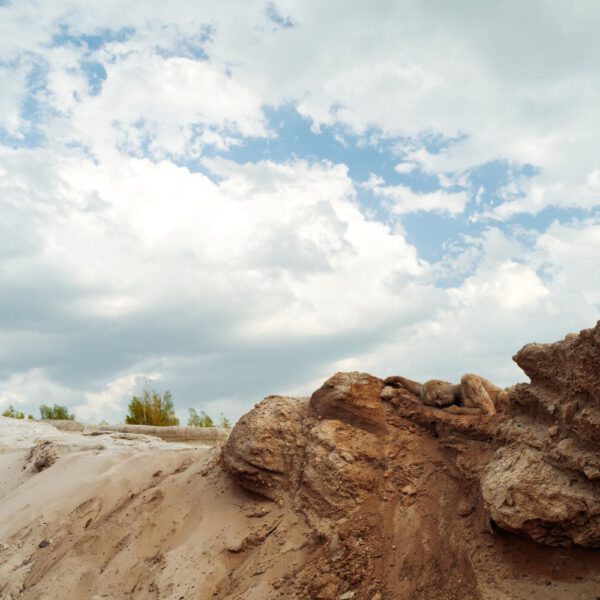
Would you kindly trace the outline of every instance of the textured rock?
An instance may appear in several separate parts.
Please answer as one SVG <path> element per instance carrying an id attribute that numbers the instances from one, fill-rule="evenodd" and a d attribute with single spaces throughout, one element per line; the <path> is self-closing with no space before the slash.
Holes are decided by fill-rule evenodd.
<path id="1" fill-rule="evenodd" d="M 64 448 L 61 444 L 54 443 L 49 441 L 43 441 L 31 448 L 27 456 L 27 461 L 31 463 L 36 472 L 40 472 L 52 466 L 58 459 Z"/>
<path id="2" fill-rule="evenodd" d="M 363 501 L 368 495 L 377 490 L 382 456 L 382 445 L 377 435 L 334 419 L 320 421 L 310 430 L 307 443 L 304 470 L 300 494 L 303 501 L 320 515 L 333 517 L 348 513 Z"/>
<path id="3" fill-rule="evenodd" d="M 583 442 L 587 442 L 600 449 L 600 321 L 594 328 L 583 330 L 579 335 L 570 334 L 561 341 L 551 344 L 527 344 L 513 358 L 531 379 L 531 385 L 519 385 L 513 394 L 513 400 L 525 406 L 532 406 L 552 417 L 558 426 L 577 436 Z"/>
<path id="4" fill-rule="evenodd" d="M 323 386 L 312 394 L 310 402 L 312 410 L 318 418 L 330 418 L 337 419 L 359 428 L 375 431 L 385 428 L 385 422 L 382 403 L 379 397 L 383 388 L 382 380 L 366 373 L 355 372 L 347 373 L 339 372 L 326 381 Z"/>
<path id="5" fill-rule="evenodd" d="M 511 392 L 512 416 L 501 427 L 501 437 L 521 454 L 518 462 L 505 451 L 490 467 L 484 486 L 484 495 L 493 518 L 500 526 L 513 531 L 520 531 L 536 540 L 549 544 L 565 544 L 571 542 L 585 546 L 600 547 L 599 513 L 600 491 L 600 322 L 594 328 L 581 331 L 580 335 L 570 334 L 561 341 L 550 344 L 527 343 L 513 358 L 531 379 L 531 383 L 515 385 Z M 492 493 L 493 480 L 516 490 L 513 507 L 499 502 L 502 492 L 501 487 Z M 504 467 L 510 472 L 502 478 L 497 474 Z"/>
<path id="6" fill-rule="evenodd" d="M 242 486 L 271 499 L 280 499 L 294 493 L 310 512 L 333 517 L 352 509 L 377 487 L 382 457 L 381 436 L 370 430 L 384 427 L 383 406 L 379 398 L 382 382 L 374 377 L 360 373 L 338 373 L 327 381 L 312 397 L 310 403 L 305 399 L 274 396 L 265 399 L 237 423 L 223 449 L 223 464 Z M 367 421 L 361 422 L 361 413 Z"/>
<path id="7" fill-rule="evenodd" d="M 600 547 L 600 487 L 583 476 L 559 469 L 547 463 L 540 452 L 529 448 L 501 448 L 488 467 L 482 481 L 482 493 L 492 518 L 497 525 L 509 531 L 525 534 L 536 541 L 550 545 L 568 545 L 572 542 L 583 546 Z"/>
<path id="8" fill-rule="evenodd" d="M 531 378 L 531 383 L 512 386 L 508 410 L 493 416 L 456 415 L 421 403 L 417 396 L 399 388 L 385 388 L 381 379 L 362 372 L 336 373 L 308 398 L 268 397 L 237 423 L 222 451 L 222 463 L 235 480 L 247 489 L 284 504 L 307 523 L 312 532 L 307 562 L 286 582 L 279 582 L 281 595 L 296 598 L 335 598 L 354 590 L 357 598 L 389 597 L 457 599 L 512 598 L 544 597 L 550 584 L 557 597 L 585 597 L 600 579 L 597 554 L 600 542 L 600 325 L 554 344 L 528 344 L 514 358 Z M 509 582 L 522 579 L 514 571 L 526 567 L 534 564 L 544 578 L 520 589 Z M 489 520 L 512 536 L 494 536 Z M 579 545 L 576 551 L 551 547 Z M 591 572 L 596 579 L 587 585 Z"/>
<path id="9" fill-rule="evenodd" d="M 276 396 L 271 396 L 266 398 L 251 411 L 242 417 L 233 429 L 223 449 L 222 458 L 225 469 L 232 474 L 243 487 L 273 500 L 280 498 L 298 487 L 301 469 L 304 459 L 306 440 L 306 428 L 310 420 L 308 399 Z"/>

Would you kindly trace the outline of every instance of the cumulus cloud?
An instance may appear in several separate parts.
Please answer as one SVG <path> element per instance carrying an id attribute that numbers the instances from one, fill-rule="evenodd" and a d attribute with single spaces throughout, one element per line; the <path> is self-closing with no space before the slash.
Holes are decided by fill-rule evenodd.
<path id="1" fill-rule="evenodd" d="M 124 12 L 119 2 L 107 2 L 93 9 L 71 0 L 38 7 L 28 1 L 4 6 L 3 56 L 44 56 L 48 63 L 52 105 L 64 110 L 80 96 L 82 81 L 61 50 L 51 48 L 51 39 L 65 31 L 70 35 L 100 35 L 108 29 L 116 39 L 93 52 L 79 46 L 76 51 L 100 62 L 108 73 L 105 94 L 80 109 L 70 126 L 76 126 L 80 134 L 92 127 L 96 139 L 110 134 L 119 136 L 121 147 L 135 153 L 150 149 L 156 156 L 181 155 L 210 143 L 220 149 L 239 142 L 239 136 L 267 134 L 260 107 L 296 103 L 299 112 L 319 127 L 338 124 L 360 134 L 375 126 L 386 136 L 400 136 L 406 140 L 404 159 L 439 175 L 467 171 L 494 160 L 535 165 L 540 171 L 528 182 L 521 182 L 517 196 L 486 216 L 504 220 L 523 212 L 537 213 L 549 206 L 574 206 L 588 208 L 598 204 L 598 195 L 587 183 L 598 168 L 599 141 L 588 133 L 598 128 L 598 72 L 590 58 L 598 53 L 598 38 L 592 25 L 598 18 L 598 5 L 590 1 L 581 4 L 509 3 L 503 9 L 490 5 L 472 11 L 467 4 L 385 3 L 378 7 L 348 7 L 342 3 L 233 3 L 226 9 L 213 2 L 174 2 L 167 8 L 159 2 L 134 3 Z M 447 142 L 432 152 L 431 138 Z M 279 26 L 272 15 L 284 15 Z M 25 36 L 17 25 L 27 23 Z M 329 25 L 333 17 L 337 27 L 332 31 Z"/>
<path id="2" fill-rule="evenodd" d="M 600 141 L 589 133 L 600 129 L 596 30 L 598 3 L 509 3 L 504 5 L 392 2 L 350 7 L 343 2 L 175 2 L 111 0 L 92 4 L 71 0 L 42 3 L 25 0 L 0 6 L 0 283 L 2 287 L 0 401 L 33 410 L 40 403 L 68 403 L 85 420 L 122 419 L 129 396 L 149 374 L 184 403 L 237 416 L 261 396 L 272 392 L 308 393 L 335 369 L 365 369 L 383 375 L 398 371 L 416 378 L 437 376 L 455 379 L 467 368 L 507 384 L 522 376 L 509 358 L 527 340 L 548 341 L 596 321 L 600 302 L 594 267 L 600 246 L 599 226 L 593 211 L 600 201 Z M 281 134 L 268 115 L 282 107 L 300 114 L 311 126 L 316 140 L 327 131 L 347 150 L 358 144 L 380 153 L 382 171 L 361 182 L 336 152 L 324 160 L 305 150 L 300 132 Z M 452 240 L 437 239 L 442 259 L 425 261 L 408 225 L 416 213 L 464 227 Z M 526 230 L 518 215 L 542 213 L 552 206 L 589 212 Z M 491 201 L 481 201 L 492 182 L 478 180 L 482 165 L 508 165 Z M 291 135 L 288 151 L 268 152 L 278 135 Z"/>
<path id="3" fill-rule="evenodd" d="M 522 212 L 536 213 L 549 206 L 597 206 L 599 199 L 585 190 L 585 183 L 598 166 L 598 139 L 588 133 L 598 129 L 598 73 L 591 60 L 600 44 L 591 24 L 597 21 L 599 6 L 588 1 L 577 8 L 563 1 L 550 7 L 544 2 L 508 3 L 503 9 L 490 5 L 473 10 L 469 4 L 419 3 L 383 3 L 378 9 L 354 7 L 354 11 L 338 4 L 306 3 L 292 5 L 292 18 L 299 26 L 247 48 L 242 41 L 231 45 L 229 37 L 215 39 L 215 48 L 236 62 L 238 76 L 256 78 L 269 98 L 300 97 L 299 111 L 319 126 L 340 124 L 360 134 L 375 126 L 388 135 L 398 135 L 408 139 L 403 158 L 435 174 L 463 172 L 497 159 L 536 166 L 540 170 L 529 185 L 523 187 L 507 212 L 500 210 L 492 216 L 501 220 Z M 446 142 L 440 150 L 428 148 L 431 135 Z M 335 14 L 336 30 L 330 29 L 327 14 Z M 307 34 L 315 43 L 305 43 Z M 258 65 L 264 65 L 264 70 L 257 74 Z"/>
<path id="4" fill-rule="evenodd" d="M 149 374 L 129 374 L 119 377 L 112 381 L 102 390 L 95 392 L 88 392 L 84 394 L 85 402 L 75 406 L 75 414 L 77 418 L 86 422 L 100 422 L 107 414 L 117 414 L 123 411 L 123 399 L 132 397 L 144 385 L 150 386 L 152 381 L 160 378 L 160 374 L 154 373 Z"/>
<path id="5" fill-rule="evenodd" d="M 453 215 L 463 213 L 470 197 L 465 191 L 449 192 L 442 189 L 431 192 L 416 193 L 409 186 L 401 185 L 386 185 L 382 178 L 373 175 L 361 186 L 369 190 L 377 197 L 386 200 L 390 211 L 396 214 L 401 215 L 413 212 L 443 212 Z"/>
<path id="6" fill-rule="evenodd" d="M 240 137 L 265 137 L 267 133 L 261 108 L 261 99 L 249 89 L 239 84 L 208 63 L 183 57 L 162 57 L 152 53 L 121 51 L 124 55 L 113 62 L 105 62 L 106 80 L 102 87 L 102 93 L 79 104 L 67 123 L 54 123 L 53 131 L 86 144 L 95 152 L 118 147 L 121 151 L 138 156 L 151 156 L 158 159 L 170 156 L 191 159 L 198 156 L 204 146 L 209 145 L 221 150 L 239 142 Z"/>
<path id="7" fill-rule="evenodd" d="M 365 331 L 364 345 L 374 342 L 365 332 L 415 317 L 436 294 L 417 282 L 429 271 L 400 232 L 391 232 L 385 224 L 367 220 L 355 203 L 353 185 L 344 166 L 300 161 L 285 163 L 262 162 L 243 165 L 221 160 L 205 161 L 211 173 L 218 175 L 219 182 L 170 162 L 126 157 L 100 164 L 78 153 L 50 154 L 44 149 L 7 151 L 4 156 L 4 190 L 8 197 L 24 198 L 12 211 L 22 213 L 23 235 L 36 241 L 26 260 L 18 259 L 20 284 L 13 281 L 16 295 L 23 295 L 41 265 L 51 273 L 56 294 L 45 294 L 43 315 L 31 325 L 38 330 L 49 330 L 60 341 L 51 348 L 46 374 L 60 378 L 70 388 L 77 389 L 83 375 L 93 373 L 96 381 L 106 377 L 119 383 L 101 392 L 80 391 L 79 411 L 86 419 L 101 413 L 99 407 L 115 415 L 118 394 L 123 394 L 134 373 L 153 371 L 164 373 L 161 356 L 179 356 L 166 371 L 176 374 L 193 357 L 205 357 L 209 364 L 203 368 L 229 371 L 238 359 L 232 345 L 241 346 L 239 361 L 252 347 L 268 356 L 289 344 L 309 349 L 311 342 L 333 347 L 326 352 L 337 353 L 342 339 Z M 318 367 L 309 355 L 297 369 L 301 373 Z M 406 283 L 405 294 L 398 298 L 393 290 Z M 25 164 L 38 164 L 38 169 L 19 169 Z M 3 280 L 8 284 L 11 270 L 3 272 Z M 29 365 L 33 357 L 21 357 Z"/>

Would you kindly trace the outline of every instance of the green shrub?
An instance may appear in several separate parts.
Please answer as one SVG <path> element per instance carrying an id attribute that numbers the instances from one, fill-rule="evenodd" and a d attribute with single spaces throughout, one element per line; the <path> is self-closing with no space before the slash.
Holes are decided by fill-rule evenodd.
<path id="1" fill-rule="evenodd" d="M 173 402 L 171 393 L 166 390 L 162 396 L 155 390 L 144 388 L 141 396 L 134 396 L 129 404 L 128 409 L 129 413 L 125 420 L 127 424 L 136 424 L 162 426 L 166 426 L 179 425 L 179 420 L 175 415 Z"/>
<path id="2" fill-rule="evenodd" d="M 46 405 L 39 406 L 41 417 L 41 419 L 60 420 L 74 420 L 75 416 L 69 413 L 67 407 L 54 404 L 53 408 Z"/>
<path id="3" fill-rule="evenodd" d="M 199 427 L 213 427 L 214 425 L 213 419 L 202 410 L 199 415 L 196 410 L 190 407 L 189 411 L 188 426 Z"/>
<path id="4" fill-rule="evenodd" d="M 190 407 L 189 411 L 188 426 L 201 427 L 214 427 L 215 423 L 211 417 L 202 410 L 199 415 L 196 410 Z M 220 413 L 220 417 L 218 427 L 230 429 L 231 425 L 230 421 L 225 417 L 223 413 Z"/>
<path id="5" fill-rule="evenodd" d="M 24 419 L 25 417 L 24 413 L 18 411 L 14 409 L 13 405 L 9 405 L 8 409 L 3 412 L 1 416 L 17 419 Z"/>

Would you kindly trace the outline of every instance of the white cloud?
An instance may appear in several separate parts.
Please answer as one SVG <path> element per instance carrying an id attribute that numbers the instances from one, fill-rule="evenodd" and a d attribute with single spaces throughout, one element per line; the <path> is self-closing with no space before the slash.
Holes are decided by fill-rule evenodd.
<path id="1" fill-rule="evenodd" d="M 461 172 L 490 161 L 501 160 L 516 164 L 531 163 L 541 171 L 509 210 L 492 214 L 503 219 L 518 212 L 536 212 L 550 205 L 590 207 L 599 203 L 598 195 L 592 196 L 585 189 L 586 179 L 599 167 L 600 143 L 590 132 L 600 129 L 600 76 L 592 58 L 598 54 L 600 42 L 592 26 L 599 16 L 599 6 L 589 1 L 575 8 L 570 3 L 510 2 L 501 10 L 491 4 L 474 10 L 469 4 L 389 3 L 377 7 L 363 7 L 305 2 L 292 7 L 292 17 L 299 27 L 246 45 L 243 35 L 235 44 L 227 33 L 215 37 L 214 51 L 236 64 L 234 75 L 254 82 L 272 103 L 278 98 L 299 98 L 299 111 L 319 124 L 341 124 L 359 133 L 378 126 L 385 135 L 406 135 L 424 143 L 428 139 L 460 139 L 433 153 L 409 151 L 403 159 L 434 173 Z M 328 26 L 335 13 L 336 29 Z"/>
<path id="2" fill-rule="evenodd" d="M 486 305 L 493 311 L 496 307 L 509 310 L 520 310 L 531 305 L 537 305 L 540 300 L 550 294 L 533 268 L 510 261 L 504 261 L 494 265 L 493 271 L 485 272 L 479 272 L 476 276 L 467 278 L 459 288 L 450 291 L 450 305 L 461 306 Z"/>
<path id="3" fill-rule="evenodd" d="M 96 392 L 87 392 L 83 395 L 85 399 L 83 403 L 75 406 L 74 411 L 78 420 L 89 423 L 98 423 L 108 415 L 122 413 L 122 421 L 127 411 L 127 404 L 133 395 L 147 382 L 158 380 L 161 374 L 155 373 L 150 374 L 128 374 L 109 382 L 103 390 Z"/>
<path id="4" fill-rule="evenodd" d="M 410 173 L 415 170 L 418 166 L 414 163 L 410 162 L 401 162 L 403 163 L 398 163 L 394 168 L 395 171 L 401 174 L 406 174 Z"/>
<path id="5" fill-rule="evenodd" d="M 393 213 L 400 215 L 416 212 L 430 212 L 447 213 L 454 216 L 463 213 L 469 200 L 469 195 L 465 191 L 449 192 L 442 190 L 437 190 L 433 192 L 415 193 L 410 187 L 402 185 L 386 185 L 383 179 L 372 175 L 367 182 L 363 183 L 362 187 L 369 190 L 377 197 L 386 200 L 389 210 Z"/>
<path id="6" fill-rule="evenodd" d="M 4 150 L 0 162 L 6 176 L 2 183 L 5 196 L 24 199 L 12 209 L 23 214 L 22 236 L 36 240 L 25 261 L 18 262 L 18 281 L 12 277 L 13 268 L 0 272 L 0 278 L 15 287 L 36 277 L 40 268 L 52 274 L 58 295 L 47 295 L 44 305 L 51 316 L 37 326 L 50 327 L 60 341 L 46 371 L 50 382 L 59 369 L 61 379 L 82 379 L 77 372 L 65 375 L 65 359 L 74 371 L 95 372 L 91 361 L 99 361 L 113 383 L 105 384 L 96 372 L 88 384 L 70 383 L 65 387 L 78 392 L 77 409 L 83 419 L 97 419 L 103 410 L 118 419 L 119 400 L 140 372 L 161 371 L 160 357 L 177 357 L 171 376 L 191 357 L 221 353 L 220 368 L 227 370 L 233 348 L 282 347 L 298 344 L 333 344 L 339 338 L 360 334 L 370 344 L 368 331 L 415 318 L 436 302 L 436 293 L 428 282 L 429 268 L 405 240 L 401 230 L 391 232 L 386 225 L 366 219 L 355 202 L 354 187 L 345 166 L 296 160 L 286 163 L 263 162 L 240 165 L 220 159 L 205 162 L 220 182 L 165 161 L 105 156 L 101 164 L 76 151 Z M 95 352 L 68 359 L 75 348 L 97 344 L 105 329 L 108 339 Z M 301 371 L 314 367 L 317 354 L 304 356 Z M 7 344 L 15 339 L 9 332 Z M 32 390 L 31 401 L 39 395 Z"/>
<path id="7" fill-rule="evenodd" d="M 77 392 L 53 381 L 43 369 L 35 368 L 24 372 L 12 374 L 8 379 L 0 384 L 0 407 L 14 406 L 18 411 L 20 407 L 27 407 L 29 412 L 39 419 L 38 406 L 44 404 L 50 406 L 55 404 L 68 405 L 75 401 L 78 397 Z"/>
<path id="8" fill-rule="evenodd" d="M 376 126 L 384 136 L 410 136 L 405 161 L 440 175 L 465 171 L 492 160 L 535 164 L 541 172 L 503 207 L 486 215 L 503 220 L 521 212 L 538 212 L 549 205 L 591 207 L 600 201 L 587 182 L 599 168 L 600 142 L 590 132 L 600 129 L 598 72 L 594 60 L 600 45 L 594 26 L 600 10 L 595 2 L 568 3 L 510 2 L 501 10 L 490 4 L 475 11 L 466 2 L 455 5 L 403 2 L 348 9 L 342 2 L 275 3 L 275 11 L 295 24 L 291 28 L 276 27 L 261 2 L 236 2 L 225 6 L 210 1 L 193 3 L 132 2 L 124 12 L 121 2 L 113 1 L 92 7 L 72 0 L 41 5 L 25 1 L 3 7 L 2 57 L 46 56 L 51 63 L 50 88 L 64 110 L 74 101 L 68 90 L 80 89 L 79 77 L 49 44 L 61 24 L 72 34 L 96 34 L 106 29 L 129 33 L 94 54 L 110 73 L 102 96 L 83 102 L 67 126 L 52 129 L 52 136 L 70 135 L 97 143 L 116 135 L 123 148 L 135 153 L 148 149 L 157 157 L 198 153 L 207 142 L 221 148 L 237 143 L 239 136 L 267 136 L 261 110 L 264 105 L 279 106 L 291 101 L 318 126 L 335 123 L 360 133 Z M 426 140 L 459 140 L 431 153 L 424 150 Z M 202 47 L 208 60 L 196 60 L 192 48 Z"/>
<path id="9" fill-rule="evenodd" d="M 347 165 L 285 156 L 242 164 L 207 156 L 257 137 L 269 139 L 266 107 L 296 106 L 316 130 L 334 124 L 339 140 L 363 133 L 367 144 L 394 139 L 396 172 L 405 176 L 435 175 L 441 189 L 423 194 L 374 176 L 364 185 L 397 216 L 424 210 L 458 218 L 468 207 L 470 170 L 486 162 L 500 160 L 513 167 L 496 207 L 483 206 L 478 217 L 506 220 L 521 212 L 538 213 L 550 205 L 590 208 L 599 204 L 600 183 L 599 98 L 597 3 L 509 3 L 504 6 L 405 2 L 356 5 L 339 2 L 277 2 L 276 11 L 295 25 L 285 29 L 269 19 L 264 2 L 128 2 L 83 3 L 73 0 L 44 3 L 25 0 L 0 7 L 1 124 L 10 135 L 22 138 L 30 124 L 24 102 L 30 92 L 38 107 L 34 120 L 47 136 L 41 148 L 16 150 L 0 145 L 0 283 L 3 287 L 3 340 L 2 401 L 25 406 L 43 402 L 75 403 L 83 418 L 122 418 L 123 403 L 143 373 L 160 373 L 165 385 L 178 384 L 187 403 L 212 401 L 211 409 L 242 410 L 261 393 L 300 389 L 329 375 L 335 367 L 456 378 L 462 370 L 476 370 L 506 384 L 521 376 L 509 357 L 523 342 L 550 340 L 595 321 L 600 303 L 594 268 L 600 245 L 596 221 L 551 225 L 546 232 L 509 235 L 495 228 L 455 243 L 441 264 L 429 265 L 407 241 L 401 222 L 394 229 L 364 216 Z M 100 62 L 107 76 L 99 89 L 91 90 L 81 61 Z M 99 49 L 69 42 L 69 35 L 104 35 L 108 41 Z M 523 162 L 537 166 L 539 174 L 530 178 L 517 174 Z M 435 287 L 437 277 L 451 279 L 451 287 Z M 34 67 L 38 85 L 26 89 Z"/>
<path id="10" fill-rule="evenodd" d="M 261 99 L 249 89 L 241 85 L 207 62 L 181 57 L 164 58 L 148 51 L 126 52 L 115 61 L 106 56 L 103 63 L 108 75 L 99 95 L 88 97 L 77 104 L 69 118 L 55 121 L 50 125 L 53 136 L 85 144 L 97 155 L 113 152 L 115 147 L 137 156 L 149 155 L 157 159 L 173 156 L 189 160 L 199 155 L 205 145 L 209 144 L 220 150 L 239 143 L 240 137 L 263 137 L 268 134 L 261 107 Z"/>
<path id="11" fill-rule="evenodd" d="M 0 94 L 0 128 L 4 128 L 10 136 L 20 136 L 21 120 L 21 104 L 25 96 L 26 90 L 26 70 L 23 68 L 8 68 L 0 65 L 0 79 L 2 82 L 2 91 Z"/>

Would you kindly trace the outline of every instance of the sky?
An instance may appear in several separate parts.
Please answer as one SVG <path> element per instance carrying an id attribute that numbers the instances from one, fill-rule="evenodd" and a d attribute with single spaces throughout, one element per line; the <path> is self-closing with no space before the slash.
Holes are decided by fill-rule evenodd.
<path id="1" fill-rule="evenodd" d="M 190 407 L 234 420 L 269 394 L 309 395 L 336 371 L 361 370 L 380 376 L 399 374 L 418 380 L 441 378 L 456 382 L 464 372 L 476 372 L 503 386 L 528 380 L 511 358 L 524 343 L 553 341 L 597 323 L 600 313 L 600 4 L 595 0 L 564 1 L 384 0 L 369 3 L 350 0 L 255 1 L 149 0 L 0 0 L 0 411 L 10 406 L 37 416 L 39 404 L 64 404 L 83 422 L 123 422 L 129 400 L 146 385 L 171 392 L 182 423 Z"/>

